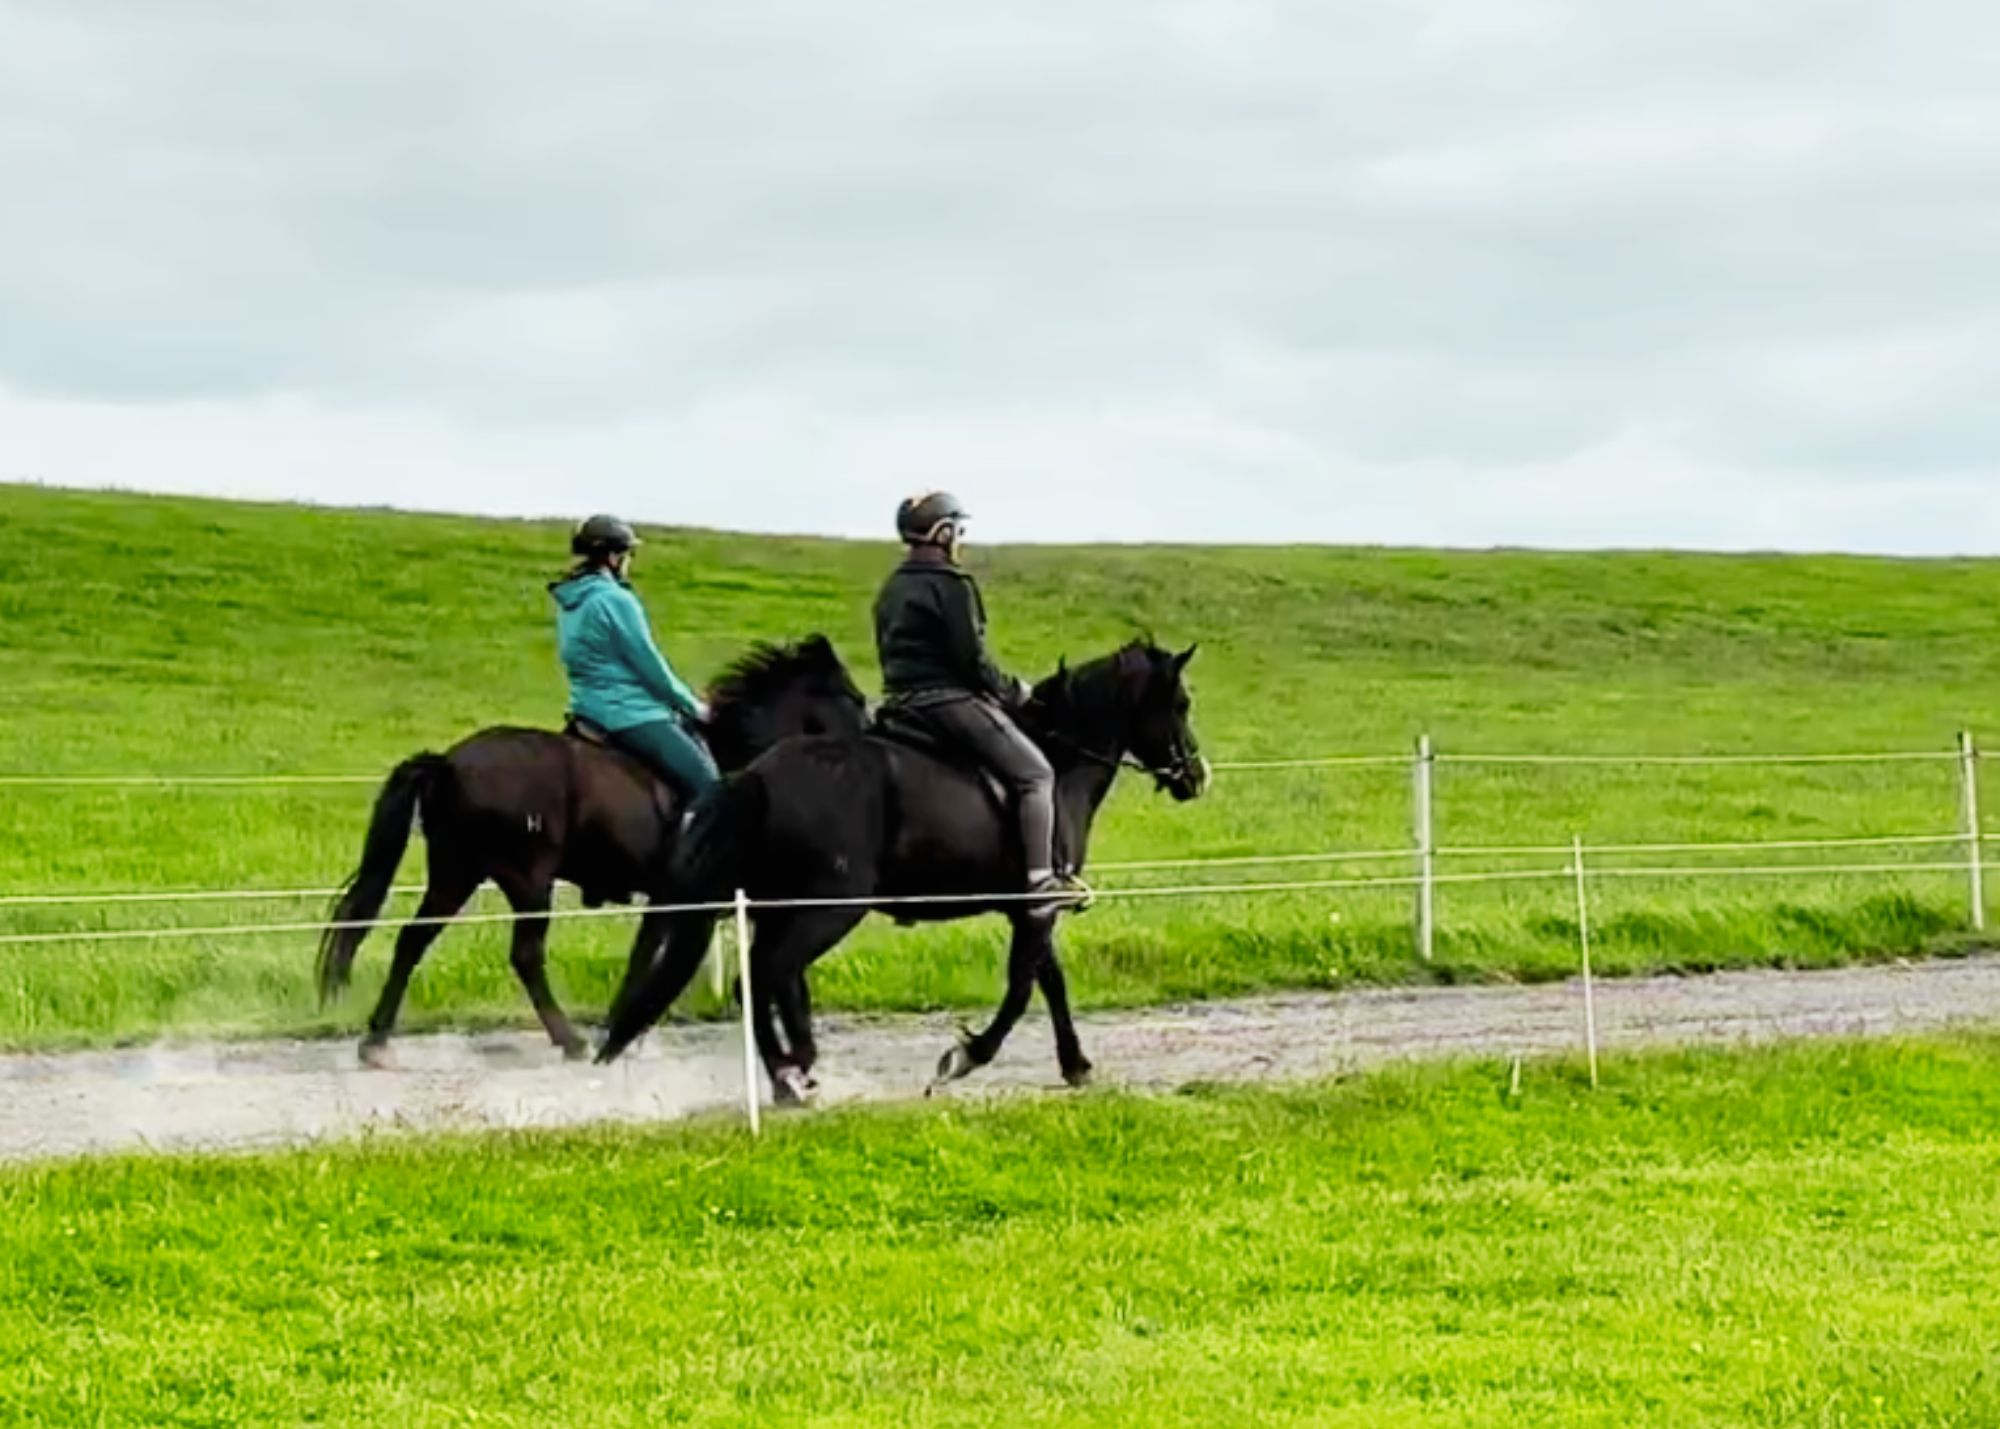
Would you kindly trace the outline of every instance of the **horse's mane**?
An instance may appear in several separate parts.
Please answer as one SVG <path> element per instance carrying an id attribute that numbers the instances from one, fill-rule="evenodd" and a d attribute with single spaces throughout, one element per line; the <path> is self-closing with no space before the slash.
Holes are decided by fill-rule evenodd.
<path id="1" fill-rule="evenodd" d="M 1035 685 L 1034 702 L 1050 713 L 1065 709 L 1088 718 L 1102 715 L 1117 702 L 1128 681 L 1141 671 L 1153 670 L 1174 658 L 1158 646 L 1150 636 L 1141 634 L 1107 655 L 1071 667 L 1064 662 L 1055 674 Z"/>
<path id="2" fill-rule="evenodd" d="M 1071 667 L 1065 661 L 1055 674 L 1039 684 L 1037 688 L 1052 688 L 1080 683 L 1092 685 L 1100 684 L 1108 679 L 1126 677 L 1137 667 L 1153 666 L 1170 659 L 1170 655 L 1155 644 L 1150 636 L 1140 635 L 1108 654 Z"/>
<path id="3" fill-rule="evenodd" d="M 709 688 L 710 703 L 718 715 L 729 708 L 754 706 L 781 693 L 787 684 L 804 672 L 846 673 L 827 638 L 816 634 L 794 644 L 759 642 L 724 670 Z"/>

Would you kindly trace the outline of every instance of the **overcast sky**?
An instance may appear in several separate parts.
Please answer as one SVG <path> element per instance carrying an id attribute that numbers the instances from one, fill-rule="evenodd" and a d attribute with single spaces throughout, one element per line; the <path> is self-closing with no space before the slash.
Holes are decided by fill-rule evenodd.
<path id="1" fill-rule="evenodd" d="M 0 478 L 532 515 L 610 509 L 650 522 L 880 535 L 902 494 L 948 484 L 974 507 L 984 539 L 1145 538 L 2000 551 L 2000 7 L 1974 0 L 1300 0 L 1009 0 L 1004 4 L 407 0 L 0 0 Z"/>

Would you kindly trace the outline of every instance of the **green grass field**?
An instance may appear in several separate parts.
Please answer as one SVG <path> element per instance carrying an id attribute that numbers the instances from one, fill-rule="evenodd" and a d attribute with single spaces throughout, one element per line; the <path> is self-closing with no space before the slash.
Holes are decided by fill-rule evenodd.
<path id="1" fill-rule="evenodd" d="M 1005 663 L 1032 674 L 1109 649 L 1140 627 L 1204 647 L 1195 672 L 1199 726 L 1211 754 L 1223 760 L 1405 750 L 1425 730 L 1446 750 L 1602 751 L 1948 749 L 1960 727 L 2000 726 L 2000 562 L 1300 550 L 978 550 Z M 0 774 L 384 773 L 401 757 L 496 722 L 554 723 L 563 703 L 544 586 L 565 549 L 560 525 L 275 508 L 0 487 Z M 1569 890 L 1555 882 L 1443 890 L 1437 963 L 1413 963 L 1409 892 L 1353 890 L 1106 906 L 1075 924 L 1067 940 L 1078 999 L 1097 1005 L 1370 980 L 1552 975 L 1574 960 Z M 1439 837 L 1446 844 L 1605 842 L 1951 832 L 1957 819 L 1954 767 L 1943 764 L 1650 770 L 1447 767 L 1439 773 Z M 371 788 L 137 790 L 0 788 L 0 894 L 176 888 L 320 888 L 339 882 L 356 858 Z M 354 1028 L 386 960 L 381 945 L 365 953 L 356 1004 L 320 1014 L 310 993 L 310 935 L 13 949 L 0 958 L 0 1045 L 45 1045 L 198 1030 Z M 1845 958 L 1960 945 L 1967 915 L 1962 877 L 1915 875 L 1607 884 L 1598 896 L 1598 957 L 1609 971 Z M 867 610 L 890 549 L 866 544 L 653 532 L 637 577 L 665 645 L 691 677 L 707 678 L 751 640 L 827 631 L 872 688 Z M 1225 775 L 1208 801 L 1183 810 L 1131 788 L 1113 802 L 1096 853 L 1101 860 L 1406 847 L 1409 837 L 1407 772 L 1398 768 Z M 975 926 L 914 934 L 869 928 L 817 975 L 823 1004 L 888 1008 L 983 1003 L 997 992 L 1000 932 Z M 417 980 L 408 1024 L 526 1020 L 495 930 L 461 930 L 446 939 Z M 0 909 L 0 932 L 310 919 L 318 904 L 277 901 L 252 907 Z M 602 1006 L 623 956 L 624 926 L 558 927 L 554 977 L 576 1008 Z M 1865 851 L 1863 861 L 1936 859 L 1956 851 Z M 1335 870 L 1357 878 L 1408 873 L 1399 861 Z M 1106 877 L 1116 883 L 1185 881 L 1165 873 Z M 1242 868 L 1204 879 L 1270 876 Z"/>
<path id="2" fill-rule="evenodd" d="M 0 1171 L 0 1420 L 31 1425 L 1054 1424 L 1970 1425 L 2000 1422 L 1991 1308 L 2000 1284 L 2000 1041 L 1987 1037 L 1615 1058 L 1598 1094 L 1569 1066 L 1531 1065 L 1518 1100 L 1496 1064 L 1406 1070 L 1280 1093 L 1032 1099 L 972 1110 L 919 1107 L 782 1120 L 753 1148 L 736 1128 L 371 1144 L 245 1159 L 140 1159 Z"/>

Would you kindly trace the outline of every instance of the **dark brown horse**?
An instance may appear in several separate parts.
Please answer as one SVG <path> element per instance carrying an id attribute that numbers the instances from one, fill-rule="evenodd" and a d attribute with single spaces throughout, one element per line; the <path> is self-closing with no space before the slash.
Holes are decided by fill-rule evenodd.
<path id="1" fill-rule="evenodd" d="M 875 910 L 912 923 L 1003 913 L 1014 927 L 1006 994 L 990 1026 L 945 1054 L 940 1079 L 960 1077 L 991 1060 L 1039 984 L 1052 1017 L 1062 1074 L 1078 1084 L 1091 1072 L 1077 1040 L 1049 913 L 995 893 L 1026 883 L 1000 798 L 979 776 L 903 739 L 845 736 L 786 741 L 725 782 L 699 806 L 677 857 L 674 884 L 657 902 L 726 902 L 738 888 L 757 901 L 832 900 L 840 906 L 772 907 L 758 913 L 752 950 L 753 1026 L 779 1101 L 798 1101 L 811 1091 L 815 1047 L 804 971 Z M 1136 765 L 1179 801 L 1202 794 L 1209 772 L 1197 750 L 1183 675 L 1194 649 L 1177 655 L 1140 642 L 1038 686 L 1020 721 L 1055 766 L 1062 847 L 1069 867 L 1083 869 L 1093 820 L 1123 766 Z M 663 941 L 659 958 L 634 956 L 639 970 L 612 1008 L 601 1060 L 610 1061 L 665 1012 L 699 967 L 714 920 L 709 914 L 649 913 L 637 944 L 648 952 Z M 771 1019 L 774 1009 L 785 1025 L 783 1044 Z"/>
<path id="2" fill-rule="evenodd" d="M 493 880 L 520 918 L 513 925 L 511 962 L 552 1041 L 576 1058 L 590 1050 L 551 995 L 544 968 L 548 917 L 557 881 L 577 885 L 587 906 L 660 899 L 682 819 L 676 796 L 638 762 L 606 747 L 554 732 L 502 727 L 479 731 L 444 754 L 422 753 L 393 770 L 378 796 L 358 869 L 331 909 L 317 965 L 323 1000 L 344 990 L 370 923 L 381 911 L 419 815 L 428 848 L 428 883 L 415 919 L 398 933 L 394 961 L 361 1045 L 363 1062 L 381 1062 L 411 976 L 434 941 L 482 883 Z M 758 647 L 729 670 L 711 690 L 708 742 L 722 769 L 740 768 L 787 736 L 856 736 L 866 725 L 866 703 L 830 644 L 817 635 L 794 647 Z M 642 972 L 655 944 L 636 942 L 627 982 Z"/>

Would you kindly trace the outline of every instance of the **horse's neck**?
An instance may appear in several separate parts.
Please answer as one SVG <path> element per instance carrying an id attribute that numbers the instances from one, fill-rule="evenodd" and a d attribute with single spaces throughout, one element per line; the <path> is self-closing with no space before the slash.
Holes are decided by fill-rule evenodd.
<path id="1" fill-rule="evenodd" d="M 1060 829 L 1072 845 L 1065 850 L 1072 866 L 1083 866 L 1093 823 L 1117 778 L 1125 751 L 1123 732 L 1112 727 L 1117 721 L 1099 707 L 1110 703 L 1109 696 L 1097 691 L 1097 697 L 1078 701 L 1099 714 L 1074 721 L 1051 722 L 1031 732 L 1051 762 L 1057 776 L 1056 794 Z"/>
<path id="2" fill-rule="evenodd" d="M 1059 833 L 1067 835 L 1071 846 L 1066 849 L 1069 862 L 1079 869 L 1085 864 L 1094 821 L 1120 772 L 1116 766 L 1089 761 L 1079 761 L 1067 767 L 1059 767 L 1056 796 L 1059 814 Z"/>

